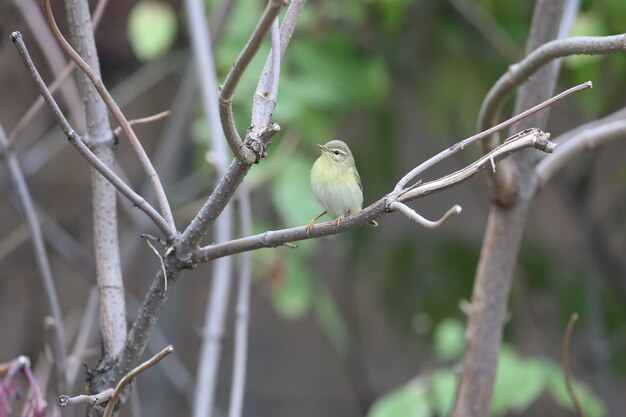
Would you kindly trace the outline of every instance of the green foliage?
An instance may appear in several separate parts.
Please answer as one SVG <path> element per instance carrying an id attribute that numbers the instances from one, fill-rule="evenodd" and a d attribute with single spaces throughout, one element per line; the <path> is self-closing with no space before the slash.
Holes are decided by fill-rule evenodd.
<path id="1" fill-rule="evenodd" d="M 133 51 L 139 60 L 146 61 L 159 57 L 168 51 L 172 45 L 175 39 L 177 30 L 177 18 L 172 8 L 166 3 L 150 0 L 143 0 L 134 5 L 129 15 L 128 24 L 128 35 Z"/>
<path id="2" fill-rule="evenodd" d="M 463 326 L 459 320 L 449 318 L 443 320 L 436 328 L 434 334 L 434 347 L 436 355 L 440 360 L 445 361 L 456 359 L 460 356 L 464 348 L 465 342 Z"/>
<path id="3" fill-rule="evenodd" d="M 504 346 L 500 354 L 491 407 L 491 411 L 494 416 L 502 416 L 508 413 L 522 414 L 543 394 L 548 394 L 560 407 L 570 410 L 574 407 L 566 389 L 560 364 L 546 359 L 528 358 L 521 358 L 512 347 Z M 457 377 L 451 369 L 442 368 L 425 375 L 421 375 L 404 385 L 380 397 L 373 405 L 368 417 L 389 417 L 449 415 L 456 392 Z M 457 350 L 463 347 L 463 341 L 459 340 L 463 335 L 461 323 L 452 319 L 446 319 L 439 324 L 434 332 L 436 352 L 442 359 L 447 360 L 459 354 Z M 600 417 L 605 415 L 606 411 L 603 403 L 585 384 L 572 377 L 574 388 L 588 417 Z"/>

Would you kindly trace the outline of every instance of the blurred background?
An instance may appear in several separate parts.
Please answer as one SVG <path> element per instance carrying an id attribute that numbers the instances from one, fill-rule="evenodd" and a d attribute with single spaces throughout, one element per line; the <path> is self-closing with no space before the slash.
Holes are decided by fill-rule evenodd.
<path id="1" fill-rule="evenodd" d="M 298 249 L 279 248 L 254 251 L 254 285 L 252 295 L 245 416 L 420 416 L 448 414 L 453 399 L 458 365 L 463 349 L 466 300 L 470 298 L 490 196 L 484 177 L 480 176 L 448 191 L 411 203 L 426 218 L 436 219 L 455 203 L 464 211 L 441 230 L 426 230 L 395 213 L 379 219 L 380 226 L 298 244 Z M 306 224 L 321 211 L 309 188 L 309 170 L 318 153 L 315 145 L 339 137 L 351 146 L 364 185 L 366 205 L 390 191 L 402 175 L 428 157 L 475 132 L 478 109 L 490 86 L 522 55 L 532 13 L 532 2 L 483 0 L 320 0 L 308 2 L 283 61 L 279 97 L 273 120 L 283 128 L 274 138 L 269 156 L 244 180 L 251 190 L 255 232 Z M 626 365 L 626 143 L 617 141 L 577 159 L 539 194 L 531 211 L 511 296 L 493 404 L 494 415 L 573 415 L 563 382 L 560 353 L 565 326 L 573 311 L 581 314 L 571 342 L 571 368 L 588 416 L 625 415 Z M 207 146 L 209 131 L 197 98 L 184 5 L 181 0 L 110 1 L 96 34 L 103 79 L 130 120 L 170 109 L 169 118 L 136 128 L 137 135 L 153 157 L 182 228 L 194 216 L 214 185 L 213 154 Z M 66 142 L 48 109 L 41 110 L 16 137 L 15 149 L 39 210 L 70 340 L 75 336 L 95 297 L 89 167 Z M 0 168 L 0 362 L 28 354 L 44 384 L 50 358 L 45 324 L 46 300 L 19 202 L 3 164 Z M 139 405 L 144 416 L 189 415 L 211 267 L 204 265 L 183 274 L 166 305 L 150 347 L 152 354 L 171 342 L 177 353 L 137 379 Z M 0 5 L 0 123 L 8 135 L 38 95 L 8 35 L 19 29 L 45 81 L 52 82 L 59 70 L 43 52 L 56 49 L 39 17 L 40 6 L 30 0 L 1 1 Z M 557 91 L 591 79 L 595 87 L 552 107 L 548 131 L 554 136 L 625 106 L 626 56 L 605 57 L 575 57 L 564 59 Z M 135 209 L 120 198 L 120 228 L 129 320 L 133 318 L 160 263 L 138 235 L 156 232 Z M 213 33 L 219 77 L 222 81 L 262 12 L 263 0 L 214 0 L 205 2 Z M 574 35 L 611 35 L 625 32 L 626 3 L 620 0 L 583 1 L 574 28 Z M 241 133 L 248 126 L 253 92 L 268 50 L 267 43 L 245 74 L 235 96 L 235 116 Z M 231 308 L 221 363 L 217 405 L 224 416 L 229 400 L 234 314 Z M 117 170 L 150 199 L 142 172 L 123 138 L 117 150 Z M 94 323 L 88 349 L 73 359 L 81 368 L 72 395 L 83 392 L 83 363 L 92 368 L 100 355 L 100 335 Z M 456 170 L 482 154 L 473 146 L 425 174 L 425 180 Z M 85 122 L 66 100 L 73 92 L 70 84 L 56 96 L 81 133 Z M 55 15 L 66 34 L 62 2 L 54 2 Z M 129 406 L 121 415 L 133 415 Z"/>

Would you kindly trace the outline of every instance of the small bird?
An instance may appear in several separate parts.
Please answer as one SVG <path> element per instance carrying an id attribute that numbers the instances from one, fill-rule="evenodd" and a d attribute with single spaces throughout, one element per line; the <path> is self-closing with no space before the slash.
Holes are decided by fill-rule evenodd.
<path id="1" fill-rule="evenodd" d="M 339 140 L 332 140 L 324 145 L 317 145 L 321 151 L 321 155 L 314 163 L 311 172 L 311 187 L 318 202 L 324 207 L 325 211 L 312 220 L 306 227 L 307 235 L 320 217 L 327 213 L 336 218 L 336 223 L 341 222 L 345 216 L 356 213 L 362 209 L 363 197 L 362 184 L 351 152 L 347 144 Z M 370 224 L 377 225 L 376 221 Z"/>

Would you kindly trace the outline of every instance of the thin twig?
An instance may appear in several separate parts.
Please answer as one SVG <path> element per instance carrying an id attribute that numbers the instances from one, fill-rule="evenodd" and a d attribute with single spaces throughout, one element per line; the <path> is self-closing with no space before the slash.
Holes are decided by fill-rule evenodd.
<path id="1" fill-rule="evenodd" d="M 39 220 L 36 213 L 31 195 L 18 161 L 11 148 L 2 126 L 0 124 L 0 152 L 6 161 L 11 178 L 20 199 L 32 238 L 36 261 L 45 291 L 49 310 L 55 323 L 54 330 L 54 344 L 55 366 L 57 381 L 60 390 L 65 390 L 67 385 L 67 375 L 66 371 L 67 357 L 66 341 L 62 315 L 57 292 L 46 248 L 43 239 Z"/>
<path id="2" fill-rule="evenodd" d="M 424 227 L 430 229 L 436 229 L 443 226 L 453 217 L 461 213 L 462 209 L 460 205 L 455 205 L 446 212 L 441 218 L 436 221 L 431 221 L 418 214 L 417 212 L 403 203 L 395 201 L 388 207 L 393 211 L 398 211 L 405 215 L 409 219 L 414 221 Z"/>
<path id="3" fill-rule="evenodd" d="M 10 133 L 8 139 L 12 145 L 26 126 L 27 127 L 38 112 L 42 109 L 45 104 L 45 102 L 42 97 L 38 97 L 20 119 Z M 76 66 L 77 65 L 71 60 L 59 73 L 53 82 L 48 87 L 51 93 L 55 93 L 58 88 L 60 88 L 72 73 Z M 94 32 L 95 32 L 101 20 L 104 11 L 109 0 L 99 0 L 92 18 L 92 25 Z"/>
<path id="4" fill-rule="evenodd" d="M 120 395 L 123 390 L 136 376 L 150 368 L 174 351 L 173 345 L 169 345 L 151 358 L 146 361 L 129 372 L 119 381 L 111 395 L 110 399 L 104 412 L 104 417 L 111 417 L 113 413 Z"/>
<path id="5" fill-rule="evenodd" d="M 562 364 L 565 384 L 569 395 L 575 407 L 578 417 L 585 417 L 585 414 L 578 397 L 571 382 L 569 369 L 570 361 L 569 351 L 571 338 L 574 326 L 579 317 L 578 313 L 573 313 L 570 317 L 566 329 L 563 341 L 562 350 Z"/>
<path id="6" fill-rule="evenodd" d="M 483 130 L 497 123 L 502 109 L 507 98 L 514 89 L 520 85 L 545 64 L 557 58 L 578 54 L 593 55 L 602 55 L 626 51 L 626 35 L 616 35 L 603 37 L 575 37 L 551 41 L 534 50 L 519 62 L 509 67 L 509 69 L 493 86 L 485 97 L 480 109 L 478 121 L 478 129 Z M 493 148 L 496 143 L 491 139 L 487 145 Z"/>
<path id="7" fill-rule="evenodd" d="M 399 194 L 411 180 L 429 168 L 455 153 L 463 149 L 470 144 L 478 140 L 483 139 L 514 124 L 519 121 L 532 115 L 575 93 L 592 88 L 591 80 L 568 89 L 553 97 L 521 113 L 510 118 L 503 122 L 476 134 L 453 145 L 418 166 L 405 175 L 397 184 L 394 191 Z"/>
<path id="8" fill-rule="evenodd" d="M 148 203 L 119 178 L 114 172 L 95 156 L 69 124 L 67 120 L 54 100 L 33 63 L 27 49 L 19 32 L 13 32 L 11 38 L 23 60 L 44 99 L 52 111 L 66 136 L 70 142 L 88 162 L 113 184 L 118 191 L 148 215 L 169 240 L 173 240 L 175 236 L 175 232 L 161 215 Z"/>
<path id="9" fill-rule="evenodd" d="M 55 37 L 61 46 L 68 55 L 90 79 L 127 137 L 145 172 L 152 184 L 161 213 L 172 230 L 175 229 L 175 225 L 171 210 L 165 192 L 158 176 L 150 160 L 130 125 L 117 104 L 113 99 L 97 74 L 82 58 L 71 46 L 63 36 L 58 27 L 54 18 L 50 5 L 50 0 L 43 0 L 46 17 Z"/>
<path id="10" fill-rule="evenodd" d="M 83 404 L 87 404 L 89 406 L 98 405 L 103 403 L 110 399 L 114 391 L 113 387 L 102 392 L 94 395 L 80 395 L 72 397 L 65 395 L 61 395 L 59 398 L 59 404 L 62 409 L 67 406 L 71 406 Z"/>
<path id="11" fill-rule="evenodd" d="M 269 0 L 260 20 L 247 43 L 233 65 L 227 76 L 220 92 L 219 101 L 219 107 L 220 117 L 225 136 L 233 153 L 237 159 L 246 164 L 250 164 L 258 159 L 252 150 L 245 147 L 235 125 L 232 109 L 232 99 L 237 85 L 242 75 L 252 59 L 256 54 L 260 46 L 265 35 L 269 30 L 273 22 L 284 4 L 282 0 Z"/>
<path id="12" fill-rule="evenodd" d="M 558 152 L 545 158 L 539 162 L 535 168 L 535 174 L 538 180 L 538 187 L 542 187 L 558 172 L 568 163 L 574 158 L 583 152 L 594 149 L 611 140 L 622 139 L 626 139 L 626 120 L 616 120 L 598 125 L 595 122 L 593 127 L 582 129 L 574 129 L 574 135 L 567 133 L 561 135 L 564 139 L 560 145 Z"/>
<path id="13" fill-rule="evenodd" d="M 141 124 L 145 124 L 160 120 L 164 118 L 169 116 L 171 112 L 169 110 L 165 110 L 156 114 L 142 118 L 132 119 L 128 121 L 128 124 L 132 126 Z M 113 131 L 115 137 L 119 136 L 122 130 L 123 129 L 119 126 Z"/>
<path id="14" fill-rule="evenodd" d="M 308 232 L 306 227 L 302 226 L 275 231 L 267 231 L 261 234 L 245 237 L 221 244 L 210 245 L 200 248 L 194 256 L 195 262 L 205 262 L 218 258 L 255 249 L 280 246 L 287 243 L 337 234 L 363 226 L 388 212 L 391 204 L 396 201 L 405 202 L 444 190 L 470 178 L 486 168 L 491 168 L 492 162 L 497 162 L 511 154 L 526 148 L 532 147 L 545 152 L 552 152 L 555 146 L 549 139 L 549 135 L 537 129 L 528 129 L 514 136 L 488 154 L 464 168 L 441 178 L 422 183 L 415 187 L 409 188 L 399 195 L 394 191 L 356 214 L 348 216 L 338 223 L 334 221 L 317 224 Z"/>

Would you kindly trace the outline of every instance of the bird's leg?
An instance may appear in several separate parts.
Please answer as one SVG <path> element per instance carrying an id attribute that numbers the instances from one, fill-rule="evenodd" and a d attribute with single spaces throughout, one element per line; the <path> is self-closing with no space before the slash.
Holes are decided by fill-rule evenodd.
<path id="1" fill-rule="evenodd" d="M 346 215 L 341 215 L 335 219 L 335 220 L 336 225 L 340 225 L 338 224 L 343 221 L 345 219 Z"/>
<path id="2" fill-rule="evenodd" d="M 324 211 L 313 219 L 313 220 L 310 221 L 306 227 L 306 232 L 308 238 L 310 231 L 313 227 L 318 219 L 327 213 L 327 211 Z"/>

